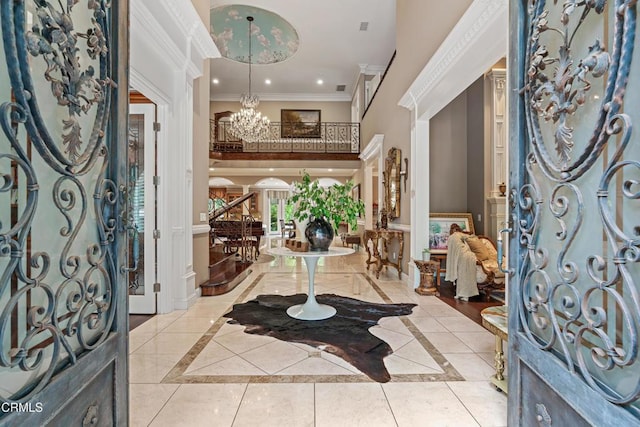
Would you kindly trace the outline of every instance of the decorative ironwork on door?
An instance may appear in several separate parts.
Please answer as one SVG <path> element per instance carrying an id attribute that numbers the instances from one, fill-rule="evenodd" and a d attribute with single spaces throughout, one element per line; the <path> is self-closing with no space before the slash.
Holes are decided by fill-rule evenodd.
<path id="1" fill-rule="evenodd" d="M 640 146 L 632 125 L 640 119 L 638 57 L 633 61 L 636 36 L 637 1 L 574 0 L 554 1 L 529 0 L 525 61 L 520 94 L 524 102 L 524 120 L 529 153 L 521 172 L 524 182 L 512 189 L 510 197 L 519 248 L 519 285 L 510 315 L 518 316 L 518 324 L 528 341 L 562 361 L 568 371 L 577 373 L 589 387 L 614 404 L 638 406 L 640 394 L 640 367 L 638 361 L 640 318 Z"/>
<path id="2" fill-rule="evenodd" d="M 45 387 L 54 374 L 75 363 L 81 355 L 94 349 L 109 335 L 115 315 L 116 253 L 114 243 L 120 220 L 121 193 L 113 178 L 116 168 L 109 162 L 114 150 L 105 134 L 115 83 L 112 79 L 107 1 L 91 0 L 81 1 L 1 1 L 2 42 L 6 64 L 0 64 L 0 171 L 2 178 L 0 189 L 0 313 L 0 398 L 2 402 L 25 401 Z"/>

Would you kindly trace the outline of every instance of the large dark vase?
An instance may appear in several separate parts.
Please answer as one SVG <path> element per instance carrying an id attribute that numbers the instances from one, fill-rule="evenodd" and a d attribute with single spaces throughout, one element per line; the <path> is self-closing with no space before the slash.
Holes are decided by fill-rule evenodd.
<path id="1" fill-rule="evenodd" d="M 321 218 L 316 218 L 312 221 L 310 221 L 305 230 L 305 235 L 309 242 L 309 251 L 328 251 L 331 244 L 334 238 L 334 232 L 330 223 Z"/>

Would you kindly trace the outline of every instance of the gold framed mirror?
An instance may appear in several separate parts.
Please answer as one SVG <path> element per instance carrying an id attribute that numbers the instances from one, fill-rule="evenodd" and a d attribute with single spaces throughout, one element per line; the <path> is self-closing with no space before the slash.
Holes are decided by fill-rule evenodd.
<path id="1" fill-rule="evenodd" d="M 385 206 L 387 213 L 388 219 L 392 220 L 399 217 L 401 212 L 400 206 L 401 202 L 400 180 L 401 178 L 401 150 L 394 147 L 388 151 L 388 154 L 385 160 L 384 182 L 385 196 Z"/>

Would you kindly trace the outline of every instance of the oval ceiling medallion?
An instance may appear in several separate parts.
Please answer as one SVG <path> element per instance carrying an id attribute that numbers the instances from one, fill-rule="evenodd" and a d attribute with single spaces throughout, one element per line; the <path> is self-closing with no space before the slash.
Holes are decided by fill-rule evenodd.
<path id="1" fill-rule="evenodd" d="M 291 24 L 277 14 L 260 8 L 243 5 L 228 5 L 211 9 L 211 35 L 222 56 L 235 61 L 249 63 L 249 52 L 247 16 L 252 16 L 254 20 L 251 28 L 252 46 L 252 64 L 270 64 L 284 61 L 290 57 L 297 51 L 299 44 L 298 34 Z"/>

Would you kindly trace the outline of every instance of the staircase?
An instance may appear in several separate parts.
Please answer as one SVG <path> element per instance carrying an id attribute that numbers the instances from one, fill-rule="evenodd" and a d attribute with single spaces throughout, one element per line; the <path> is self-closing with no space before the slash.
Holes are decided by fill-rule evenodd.
<path id="1" fill-rule="evenodd" d="M 210 248 L 209 257 L 209 279 L 207 283 L 200 284 L 202 296 L 212 296 L 224 294 L 232 290 L 253 271 L 249 267 L 251 263 L 246 263 L 240 262 L 235 254 L 225 254 L 221 245 L 216 245 Z"/>

